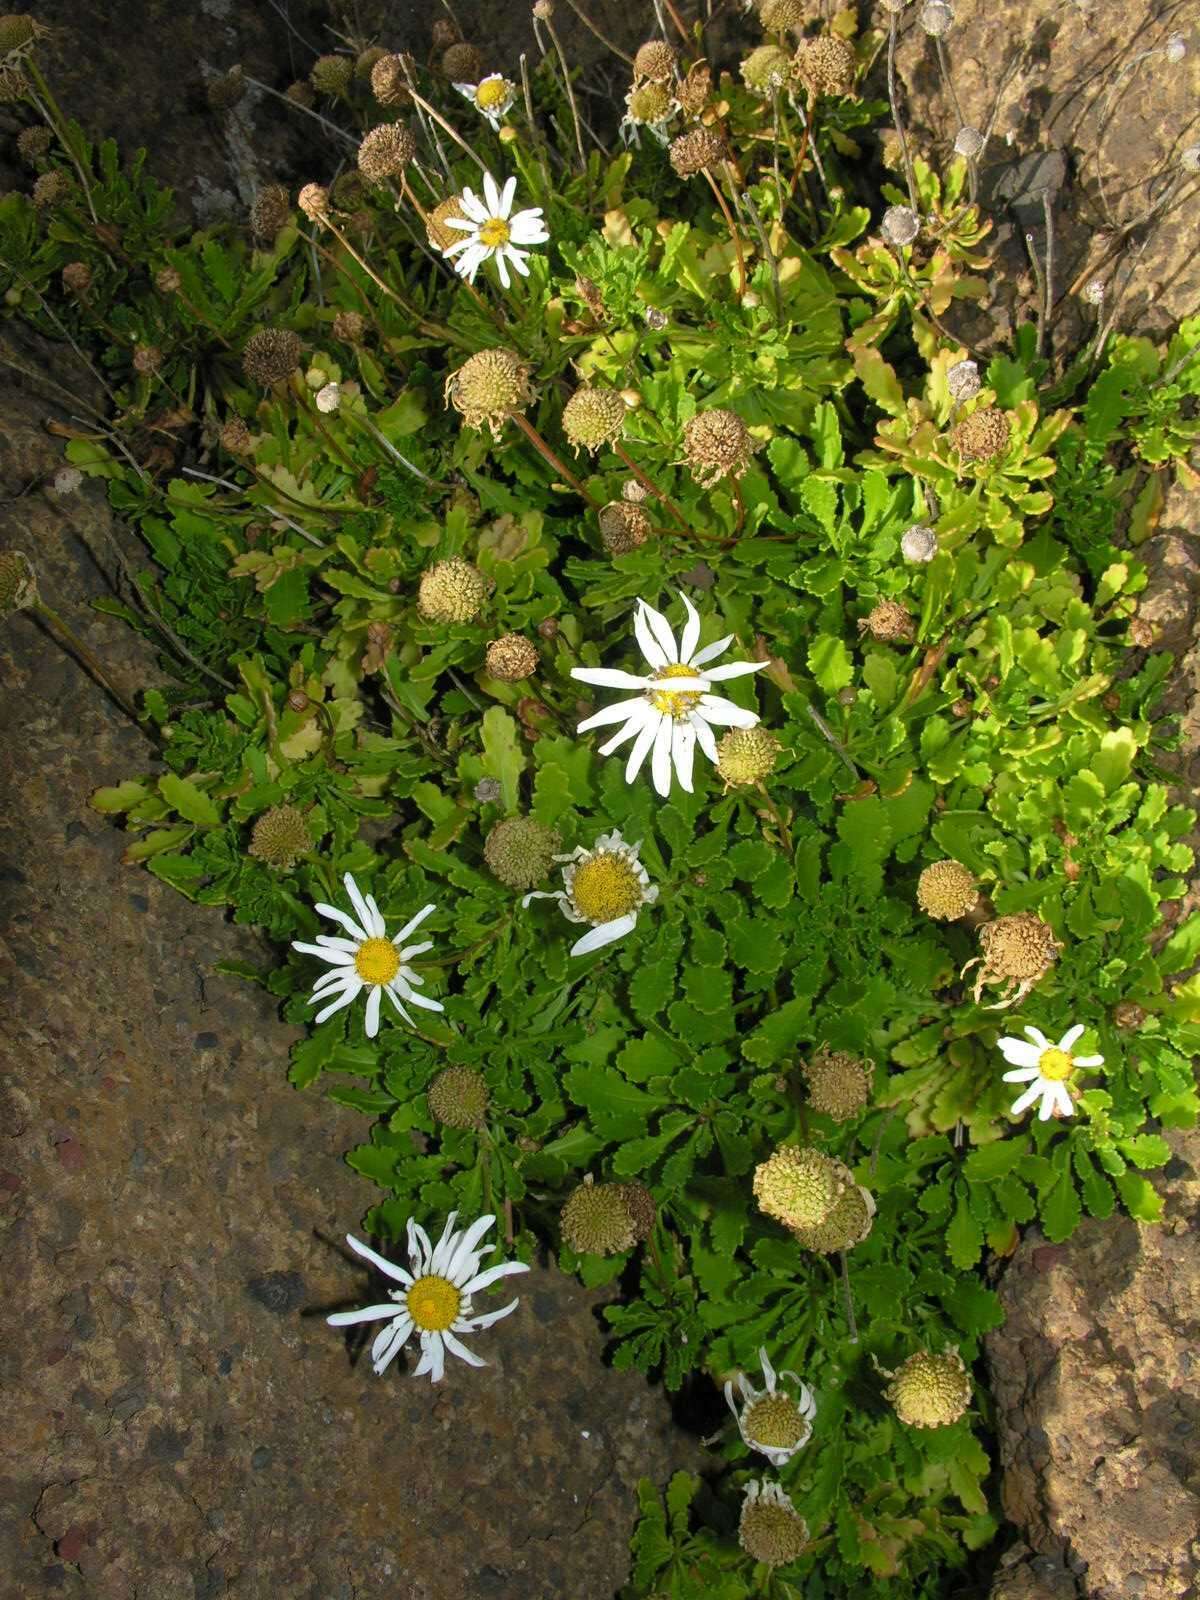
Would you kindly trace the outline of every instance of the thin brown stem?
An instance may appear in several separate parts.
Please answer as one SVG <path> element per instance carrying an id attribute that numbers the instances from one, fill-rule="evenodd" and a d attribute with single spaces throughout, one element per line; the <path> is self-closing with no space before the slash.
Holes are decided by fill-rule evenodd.
<path id="1" fill-rule="evenodd" d="M 574 0 L 567 0 L 568 5 L 585 27 L 612 53 L 629 65 L 633 66 L 633 58 L 627 54 L 623 50 L 604 35 Z"/>
<path id="2" fill-rule="evenodd" d="M 741 240 L 730 209 L 716 181 L 707 167 L 702 170 L 722 212 L 735 250 L 739 277 L 738 295 L 739 299 L 746 294 L 747 281 L 745 261 Z"/>
<path id="3" fill-rule="evenodd" d="M 488 172 L 486 165 L 471 147 L 429 102 L 425 100 L 410 83 L 410 93 L 415 104 L 431 117 L 476 164 L 482 173 Z"/>
<path id="4" fill-rule="evenodd" d="M 889 28 L 887 58 L 887 93 L 894 127 L 900 144 L 906 181 L 911 207 L 914 212 L 918 211 L 918 202 L 912 163 L 906 136 L 900 115 L 896 90 L 895 67 L 895 54 L 898 20 L 896 12 L 890 12 L 889 17 Z"/>
<path id="5" fill-rule="evenodd" d="M 570 469 L 565 465 L 540 434 L 520 412 L 510 412 L 510 418 L 520 429 L 554 470 L 594 507 L 599 507 L 599 503 Z"/>
<path id="6" fill-rule="evenodd" d="M 61 645 L 74 655 L 89 673 L 132 721 L 140 727 L 144 726 L 144 720 L 131 700 L 113 682 L 100 660 L 63 618 L 39 597 L 33 601 L 30 609 L 46 623 Z"/>
<path id="7" fill-rule="evenodd" d="M 680 526 L 690 534 L 692 530 L 682 513 L 674 503 L 632 459 L 619 441 L 613 441 L 614 451 L 642 485 L 660 501 Z"/>
<path id="8" fill-rule="evenodd" d="M 570 69 L 557 32 L 549 13 L 541 19 L 546 27 L 553 45 L 561 68 L 565 91 L 572 119 L 581 171 L 586 170 L 586 156 L 584 148 L 581 124 L 571 79 Z"/>

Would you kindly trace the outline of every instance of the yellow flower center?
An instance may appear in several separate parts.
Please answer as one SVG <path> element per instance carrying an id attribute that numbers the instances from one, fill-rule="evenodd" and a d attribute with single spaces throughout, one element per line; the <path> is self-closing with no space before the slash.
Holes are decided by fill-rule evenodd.
<path id="1" fill-rule="evenodd" d="M 1063 1081 L 1071 1075 L 1074 1064 L 1073 1055 L 1058 1048 L 1051 1048 L 1042 1052 L 1038 1061 L 1038 1071 L 1043 1078 L 1054 1081 Z"/>
<path id="2" fill-rule="evenodd" d="M 400 959 L 395 947 L 390 941 L 382 938 L 369 938 L 359 945 L 354 958 L 354 966 L 360 978 L 367 984 L 380 985 L 389 983 L 399 971 Z"/>
<path id="3" fill-rule="evenodd" d="M 795 1404 L 784 1394 L 765 1395 L 753 1403 L 746 1412 L 743 1420 L 747 1435 L 757 1443 L 772 1448 L 789 1449 L 801 1442 L 805 1435 L 806 1424 Z"/>
<path id="4" fill-rule="evenodd" d="M 664 690 L 649 690 L 649 697 L 654 708 L 663 714 L 678 719 L 688 715 L 701 698 L 702 691 L 685 691 L 675 692 Z M 691 679 L 700 675 L 692 668 L 679 663 L 660 668 L 654 675 L 656 682 L 682 677 Z"/>
<path id="5" fill-rule="evenodd" d="M 479 227 L 478 235 L 479 241 L 489 248 L 497 248 L 508 243 L 511 236 L 511 231 L 507 222 L 500 218 L 491 218 Z"/>
<path id="6" fill-rule="evenodd" d="M 503 79 L 495 79 L 482 83 L 477 88 L 475 96 L 477 106 L 482 110 L 490 110 L 501 106 L 507 98 L 507 85 Z"/>
<path id="7" fill-rule="evenodd" d="M 636 870 L 625 856 L 607 852 L 601 852 L 580 863 L 573 876 L 571 897 L 578 914 L 595 924 L 609 922 L 637 910 L 643 902 L 643 888 Z"/>
<path id="8" fill-rule="evenodd" d="M 450 1327 L 458 1316 L 462 1298 L 459 1290 L 445 1278 L 435 1275 L 418 1278 L 406 1293 L 407 1311 L 420 1331 L 441 1332 Z"/>

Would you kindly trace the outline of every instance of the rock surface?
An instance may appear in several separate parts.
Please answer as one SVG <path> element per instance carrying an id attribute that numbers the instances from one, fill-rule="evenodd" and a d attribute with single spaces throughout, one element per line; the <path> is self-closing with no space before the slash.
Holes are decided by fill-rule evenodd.
<path id="1" fill-rule="evenodd" d="M 369 1279 L 341 1242 L 377 1193 L 341 1161 L 341 1152 L 365 1135 L 364 1119 L 285 1083 L 289 1030 L 263 992 L 212 972 L 220 957 L 263 958 L 250 937 L 120 859 L 123 835 L 87 807 L 93 787 L 153 767 L 153 751 L 82 671 L 25 615 L 0 632 L 0 721 L 6 730 L 0 788 L 0 1062 L 0 1387 L 6 1398 L 0 1481 L 0 1593 L 8 1600 L 63 1594 L 95 1600 L 340 1600 L 386 1595 L 425 1600 L 606 1600 L 625 1575 L 637 1477 L 662 1478 L 692 1458 L 662 1392 L 604 1366 L 595 1297 L 554 1271 L 538 1270 L 520 1282 L 518 1312 L 474 1341 L 491 1366 L 476 1372 L 456 1363 L 438 1388 L 396 1370 L 380 1381 L 321 1315 L 363 1301 Z M 0 548 L 18 543 L 36 559 L 45 594 L 128 687 L 151 675 L 149 651 L 119 622 L 87 610 L 111 558 L 112 519 L 98 483 L 58 498 L 39 487 L 62 456 L 42 427 L 46 405 L 19 391 L 6 396 L 0 421 Z"/>
<path id="2" fill-rule="evenodd" d="M 1037 1556 L 998 1578 L 992 1600 L 1175 1600 L 1193 1600 L 1200 1583 L 1200 1402 L 1197 1398 L 1200 1268 L 1194 1244 L 1200 1209 L 1200 1132 L 1169 1134 L 1175 1154 L 1158 1184 L 1167 1200 L 1163 1225 L 1151 1228 L 1120 1216 L 1087 1220 L 1067 1243 L 1053 1246 L 1027 1236 L 1006 1271 L 1000 1289 L 1008 1321 L 987 1340 L 1001 1448 L 1003 1507 Z"/>

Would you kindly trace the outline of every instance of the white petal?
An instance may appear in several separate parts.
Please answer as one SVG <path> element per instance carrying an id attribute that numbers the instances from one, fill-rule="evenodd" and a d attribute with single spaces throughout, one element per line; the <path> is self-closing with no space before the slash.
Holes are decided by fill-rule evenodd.
<path id="1" fill-rule="evenodd" d="M 1034 1080 L 1040 1076 L 1039 1070 L 1036 1065 L 1028 1065 L 1003 1074 L 1002 1079 L 1006 1082 L 1026 1082 Z"/>
<path id="2" fill-rule="evenodd" d="M 695 654 L 687 664 L 696 669 L 719 656 L 734 640 L 735 635 L 731 634 L 719 640 L 709 644 Z"/>
<path id="3" fill-rule="evenodd" d="M 459 1319 L 453 1325 L 455 1332 L 470 1331 L 477 1331 L 490 1326 L 506 1317 L 514 1311 L 519 1303 L 519 1298 L 514 1298 L 510 1303 L 500 1309 L 466 1319 Z"/>
<path id="4" fill-rule="evenodd" d="M 480 1244 L 484 1236 L 497 1220 L 494 1214 L 485 1214 L 472 1223 L 463 1233 L 455 1247 L 445 1268 L 445 1275 L 461 1289 L 462 1285 L 457 1281 L 462 1275 L 462 1269 L 469 1258 L 478 1254 Z"/>
<path id="5" fill-rule="evenodd" d="M 634 737 L 645 725 L 648 719 L 652 721 L 658 716 L 651 707 L 644 706 L 630 716 L 624 727 L 598 747 L 598 755 L 607 756 L 628 740 Z"/>
<path id="6" fill-rule="evenodd" d="M 515 176 L 510 176 L 503 186 L 500 196 L 497 215 L 507 220 L 510 215 L 518 181 Z"/>
<path id="7" fill-rule="evenodd" d="M 323 903 L 316 903 L 315 909 L 319 914 L 337 921 L 348 931 L 357 942 L 364 942 L 369 936 L 350 916 L 336 907 Z"/>
<path id="8" fill-rule="evenodd" d="M 474 101 L 478 85 L 456 82 L 452 86 L 457 92 Z"/>
<path id="9" fill-rule="evenodd" d="M 443 225 L 471 235 L 477 234 L 479 224 L 460 218 L 446 218 Z M 470 240 L 464 239 L 449 247 L 443 247 L 443 254 L 451 255 L 463 248 Z"/>
<path id="10" fill-rule="evenodd" d="M 432 1255 L 432 1246 L 428 1235 L 423 1226 L 410 1217 L 408 1223 L 410 1260 L 415 1247 L 420 1252 L 419 1257 L 421 1264 L 417 1275 L 426 1275 L 428 1271 L 428 1264 Z"/>
<path id="11" fill-rule="evenodd" d="M 529 268 L 527 264 L 528 252 L 516 249 L 511 244 L 504 247 L 503 253 L 520 275 L 524 277 L 529 277 Z"/>
<path id="12" fill-rule="evenodd" d="M 1071 1047 L 1085 1030 L 1085 1026 L 1081 1024 L 1076 1024 L 1069 1029 L 1059 1042 L 1058 1048 L 1065 1052 L 1069 1052 Z"/>
<path id="13" fill-rule="evenodd" d="M 401 998 L 391 984 L 385 986 L 385 990 L 403 1020 L 411 1027 L 415 1029 L 416 1025 L 413 1019 L 405 1007 Z"/>
<path id="14" fill-rule="evenodd" d="M 362 981 L 357 972 L 340 965 L 326 970 L 314 983 L 310 998 L 314 1000 L 323 995 L 336 991 L 340 992 L 346 988 L 358 989 Z"/>
<path id="15" fill-rule="evenodd" d="M 491 174 L 485 172 L 483 176 L 483 186 L 484 198 L 488 211 L 489 216 L 494 217 L 500 215 L 500 190 Z"/>
<path id="16" fill-rule="evenodd" d="M 776 1385 L 776 1374 L 770 1361 L 765 1347 L 760 1347 L 759 1358 L 768 1392 L 774 1392 Z"/>
<path id="17" fill-rule="evenodd" d="M 396 945 L 400 945 L 436 908 L 435 903 L 428 903 L 405 924 L 395 936 L 392 942 Z"/>
<path id="18" fill-rule="evenodd" d="M 1076 1067 L 1092 1067 L 1102 1065 L 1105 1058 L 1100 1055 L 1093 1055 L 1091 1056 L 1078 1056 L 1074 1057 L 1074 1063 Z"/>
<path id="19" fill-rule="evenodd" d="M 488 252 L 486 247 L 477 243 L 472 243 L 456 264 L 457 273 L 469 282 L 473 282 L 479 268 L 487 258 Z"/>
<path id="20" fill-rule="evenodd" d="M 432 948 L 434 941 L 426 940 L 416 944 L 404 946 L 398 953 L 402 962 L 406 961 L 410 958 L 421 954 Z M 425 981 L 412 974 L 409 981 Z"/>
<path id="21" fill-rule="evenodd" d="M 689 721 L 680 721 L 675 724 L 672 742 L 672 758 L 676 774 L 683 789 L 688 793 L 693 793 L 692 773 L 696 738 L 693 724 Z"/>
<path id="22" fill-rule="evenodd" d="M 368 910 L 372 918 L 372 932 L 375 937 L 383 937 L 386 933 L 386 923 L 373 896 L 369 894 L 365 896 Z"/>
<path id="23" fill-rule="evenodd" d="M 354 954 L 335 951 L 313 944 L 294 941 L 290 947 L 300 952 L 311 954 L 319 957 L 337 968 L 353 966 L 354 962 Z"/>
<path id="24" fill-rule="evenodd" d="M 318 1025 L 343 1008 L 352 1003 L 361 989 L 361 983 L 357 986 L 347 987 L 340 995 L 338 999 L 317 1013 L 313 1022 Z M 318 996 L 313 996 L 314 1001 Z"/>
<path id="25" fill-rule="evenodd" d="M 692 714 L 689 719 L 698 744 L 707 758 L 716 766 L 718 759 L 718 754 L 716 741 L 711 729 L 703 719 Z"/>
<path id="26" fill-rule="evenodd" d="M 408 1270 L 389 1261 L 353 1236 L 347 1235 L 346 1242 L 356 1253 L 371 1263 L 386 1276 L 409 1288 L 413 1282 L 413 1276 Z"/>
<path id="27" fill-rule="evenodd" d="M 599 925 L 593 928 L 573 945 L 570 951 L 572 957 L 584 955 L 615 941 L 633 929 L 636 924 L 636 913 L 632 913 Z"/>
<path id="28" fill-rule="evenodd" d="M 493 252 L 499 278 L 503 288 L 508 289 L 511 285 L 511 281 L 506 264 L 504 250 Z"/>
<path id="29" fill-rule="evenodd" d="M 1056 1085 L 1050 1082 L 1041 1084 L 1042 1099 L 1038 1114 L 1039 1120 L 1045 1121 L 1049 1120 L 1054 1109 L 1056 1098 Z"/>
<path id="30" fill-rule="evenodd" d="M 445 1356 L 443 1338 L 441 1334 L 435 1333 L 429 1336 L 428 1354 L 430 1361 L 429 1372 L 432 1384 L 440 1382 L 444 1378 Z"/>
<path id="31" fill-rule="evenodd" d="M 626 783 L 632 783 L 655 740 L 658 727 L 661 721 L 670 721 L 647 705 L 647 711 L 628 758 L 625 773 Z"/>
<path id="32" fill-rule="evenodd" d="M 318 934 L 315 943 L 323 949 L 355 954 L 359 947 L 359 943 L 348 938 Z"/>
<path id="33" fill-rule="evenodd" d="M 674 723 L 670 716 L 661 716 L 656 732 L 653 749 L 651 771 L 654 788 L 659 795 L 665 798 L 669 796 L 671 785 L 671 757 Z"/>
<path id="34" fill-rule="evenodd" d="M 445 1009 L 443 1003 L 410 990 L 404 997 L 407 1002 L 422 1009 L 441 1012 Z M 397 998 L 393 993 L 393 999 Z"/>
<path id="35" fill-rule="evenodd" d="M 1051 1086 L 1054 1099 L 1056 1100 L 1059 1108 L 1064 1116 L 1072 1116 L 1074 1108 L 1066 1084 L 1062 1082 L 1056 1082 Z"/>
<path id="36" fill-rule="evenodd" d="M 335 1313 L 327 1316 L 326 1321 L 330 1326 L 346 1326 L 383 1318 L 394 1319 L 400 1314 L 396 1301 L 388 1303 L 369 1306 L 356 1310 Z"/>
<path id="37" fill-rule="evenodd" d="M 639 697 L 616 702 L 586 718 L 577 725 L 576 732 L 581 733 L 606 725 L 627 720 L 641 710 L 645 702 Z"/>
<path id="38" fill-rule="evenodd" d="M 1051 1048 L 1049 1039 L 1035 1026 L 1026 1025 L 1024 1029 L 1025 1033 L 1033 1039 L 1040 1050 Z"/>
<path id="39" fill-rule="evenodd" d="M 650 629 L 647 614 L 648 608 L 639 600 L 634 613 L 634 630 L 637 643 L 649 665 L 656 670 L 673 663 Z"/>
<path id="40" fill-rule="evenodd" d="M 372 987 L 367 1000 L 365 1016 L 365 1030 L 367 1038 L 373 1038 L 378 1034 L 381 995 L 381 987 L 377 985 Z"/>
<path id="41" fill-rule="evenodd" d="M 756 726 L 759 721 L 758 713 L 743 708 L 721 697 L 703 694 L 694 714 L 715 725 L 745 728 Z"/>
<path id="42" fill-rule="evenodd" d="M 412 1331 L 412 1322 L 406 1318 L 380 1331 L 372 1345 L 373 1369 L 377 1375 L 382 1375 L 401 1348 Z"/>
<path id="43" fill-rule="evenodd" d="M 739 1415 L 739 1409 L 734 1397 L 732 1380 L 725 1382 L 724 1388 L 724 1392 L 727 1404 L 736 1419 Z"/>
<path id="44" fill-rule="evenodd" d="M 590 685 L 618 688 L 647 688 L 651 681 L 643 676 L 638 676 L 622 670 L 598 667 L 572 669 L 571 677 Z"/>
<path id="45" fill-rule="evenodd" d="M 698 612 L 687 595 L 679 590 L 679 596 L 688 615 L 680 639 L 680 653 L 679 660 L 681 664 L 689 664 L 693 653 L 698 645 L 700 632 L 700 620 Z"/>
<path id="46" fill-rule="evenodd" d="M 522 246 L 540 245 L 548 241 L 549 235 L 540 217 L 540 213 L 529 210 L 518 213 L 509 223 L 511 241 Z"/>
<path id="47" fill-rule="evenodd" d="M 373 921 L 367 901 L 359 889 L 352 874 L 348 872 L 344 875 L 343 884 L 362 927 L 367 931 L 369 937 L 374 935 Z"/>
<path id="48" fill-rule="evenodd" d="M 486 1367 L 488 1363 L 459 1341 L 451 1331 L 447 1330 L 442 1335 L 445 1347 L 460 1360 L 476 1368 Z"/>
<path id="49" fill-rule="evenodd" d="M 480 225 L 488 221 L 489 213 L 486 206 L 470 187 L 464 187 L 460 197 L 460 207 L 464 214 Z"/>
<path id="50" fill-rule="evenodd" d="M 1005 1060 L 1018 1066 L 1036 1068 L 1042 1052 L 1038 1047 L 1011 1037 L 1003 1037 L 998 1040 L 998 1047 Z"/>
<path id="51" fill-rule="evenodd" d="M 501 1263 L 485 1270 L 461 1286 L 461 1292 L 465 1295 L 473 1294 L 482 1290 L 505 1276 L 527 1272 L 531 1269 L 527 1264 L 517 1261 Z"/>
<path id="52" fill-rule="evenodd" d="M 643 606 L 647 622 L 654 636 L 666 654 L 668 663 L 675 664 L 681 662 L 673 633 L 665 617 L 645 602 L 640 600 L 638 605 Z"/>
<path id="53" fill-rule="evenodd" d="M 445 1265 L 453 1254 L 458 1241 L 454 1231 L 454 1226 L 458 1216 L 457 1210 L 452 1210 L 448 1215 L 441 1235 L 430 1256 L 429 1267 L 430 1273 L 445 1274 Z"/>
<path id="54" fill-rule="evenodd" d="M 769 663 L 763 662 L 738 662 L 712 668 L 705 671 L 705 676 L 709 681 L 716 682 L 723 681 L 739 677 L 762 670 Z"/>
<path id="55" fill-rule="evenodd" d="M 1029 1108 L 1042 1092 L 1041 1080 L 1035 1080 L 1032 1086 L 1022 1094 L 1010 1109 L 1012 1115 L 1017 1116 Z"/>

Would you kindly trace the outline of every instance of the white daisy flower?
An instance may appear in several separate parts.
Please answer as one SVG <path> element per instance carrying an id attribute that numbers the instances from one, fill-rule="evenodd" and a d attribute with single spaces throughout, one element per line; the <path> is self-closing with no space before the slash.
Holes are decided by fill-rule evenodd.
<path id="1" fill-rule="evenodd" d="M 408 1253 L 412 1271 L 395 1265 L 350 1235 L 346 1239 L 351 1248 L 403 1287 L 388 1292 L 390 1301 L 328 1316 L 326 1320 L 332 1327 L 388 1319 L 373 1341 L 371 1352 L 375 1374 L 381 1374 L 415 1331 L 420 1336 L 421 1356 L 412 1376 L 430 1375 L 433 1384 L 442 1380 L 447 1351 L 475 1368 L 488 1365 L 455 1336 L 484 1329 L 510 1314 L 520 1302 L 515 1298 L 501 1309 L 477 1315 L 472 1314 L 471 1296 L 506 1276 L 527 1272 L 530 1267 L 518 1261 L 504 1262 L 480 1271 L 480 1264 L 488 1250 L 479 1248 L 483 1236 L 497 1219 L 492 1215 L 483 1216 L 462 1232 L 453 1231 L 458 1212 L 449 1213 L 439 1244 L 432 1246 L 424 1229 L 410 1218 L 407 1225 Z"/>
<path id="2" fill-rule="evenodd" d="M 811 1389 L 793 1372 L 783 1371 L 778 1376 L 792 1380 L 799 1390 L 796 1399 L 776 1388 L 776 1375 L 765 1349 L 761 1347 L 759 1355 L 766 1386 L 764 1390 L 753 1388 L 745 1374 L 738 1374 L 738 1385 L 741 1395 L 741 1406 L 735 1401 L 733 1381 L 727 1381 L 724 1387 L 726 1400 L 738 1424 L 740 1434 L 747 1447 L 763 1454 L 773 1467 L 780 1468 L 809 1441 L 812 1433 L 811 1423 L 817 1409 Z"/>
<path id="3" fill-rule="evenodd" d="M 522 900 L 523 907 L 538 898 L 557 899 L 566 918 L 575 923 L 590 923 L 593 927 L 570 948 L 572 957 L 585 954 L 617 940 L 634 928 L 640 907 L 656 902 L 659 893 L 639 859 L 640 841 L 629 845 L 617 830 L 598 837 L 591 851 L 577 846 L 571 854 L 554 856 L 555 861 L 566 863 L 563 870 L 564 890 L 528 893 Z"/>
<path id="4" fill-rule="evenodd" d="M 456 83 L 452 86 L 471 102 L 490 124 L 494 130 L 499 131 L 501 121 L 514 104 L 517 92 L 515 84 L 497 72 L 484 77 L 478 84 Z"/>
<path id="5" fill-rule="evenodd" d="M 1071 1116 L 1074 1108 L 1066 1082 L 1075 1069 L 1102 1066 L 1104 1059 L 1101 1055 L 1075 1056 L 1070 1048 L 1084 1031 L 1084 1025 L 1078 1023 L 1067 1031 L 1057 1045 L 1052 1045 L 1040 1030 L 1028 1025 L 1024 1030 L 1033 1044 L 1011 1037 L 1003 1037 L 998 1041 L 999 1049 L 1006 1060 L 1018 1069 L 1002 1074 L 1005 1082 L 1026 1082 L 1030 1085 L 1011 1106 L 1011 1115 L 1019 1115 L 1040 1098 L 1039 1119 L 1044 1121 L 1053 1116 Z"/>
<path id="6" fill-rule="evenodd" d="M 334 997 L 314 1018 L 318 1024 L 354 1001 L 362 989 L 368 989 L 365 1024 L 366 1035 L 372 1039 L 378 1032 L 382 993 L 386 992 L 403 1019 L 415 1027 L 404 1003 L 435 1011 L 443 1011 L 443 1005 L 418 993 L 415 987 L 425 981 L 404 963 L 432 947 L 433 940 L 405 946 L 403 942 L 436 907 L 432 902 L 423 907 L 390 941 L 386 935 L 386 924 L 371 894 L 362 896 L 352 875 L 347 872 L 343 881 L 358 921 L 334 906 L 317 902 L 314 910 L 344 926 L 350 938 L 317 935 L 315 944 L 293 941 L 292 949 L 321 957 L 331 968 L 316 981 L 309 1004 Z"/>
<path id="7" fill-rule="evenodd" d="M 481 264 L 490 257 L 495 260 L 502 285 L 507 289 L 511 284 L 505 261 L 510 261 L 521 276 L 528 276 L 528 250 L 516 247 L 543 244 L 549 239 L 539 206 L 511 214 L 517 179 L 511 176 L 500 190 L 491 174 L 485 173 L 483 179 L 484 194 L 482 199 L 467 186 L 458 201 L 465 216 L 444 218 L 444 226 L 465 233 L 466 237 L 443 250 L 445 257 L 460 257 L 455 263 L 457 273 L 472 282 Z"/>
<path id="8" fill-rule="evenodd" d="M 715 766 L 719 755 L 712 726 L 750 728 L 759 723 L 758 715 L 710 692 L 711 684 L 762 670 L 766 662 L 740 662 L 707 669 L 706 664 L 725 651 L 735 636 L 727 636 L 698 650 L 701 619 L 688 597 L 679 594 L 688 615 L 678 644 L 665 618 L 639 598 L 634 617 L 634 634 L 651 671 L 644 676 L 609 668 L 576 668 L 571 676 L 591 685 L 638 690 L 634 697 L 604 708 L 579 724 L 578 732 L 621 721 L 623 727 L 598 750 L 604 756 L 626 741 L 634 740 L 626 765 L 626 781 L 631 784 L 649 754 L 654 788 L 663 798 L 670 794 L 672 765 L 682 789 L 692 793 L 692 767 L 696 743 Z"/>

